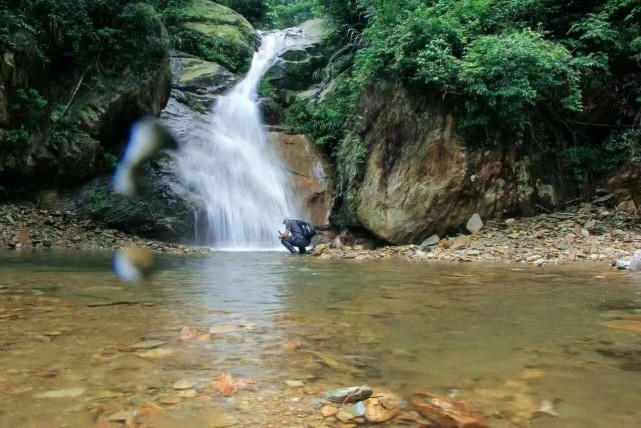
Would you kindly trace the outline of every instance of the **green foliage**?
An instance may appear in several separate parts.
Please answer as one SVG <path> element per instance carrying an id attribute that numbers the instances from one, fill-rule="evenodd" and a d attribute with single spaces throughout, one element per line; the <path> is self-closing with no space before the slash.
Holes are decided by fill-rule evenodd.
<path id="1" fill-rule="evenodd" d="M 107 195 L 105 192 L 101 191 L 92 191 L 89 195 L 89 200 L 94 204 L 98 205 L 105 201 L 107 199 Z"/>
<path id="2" fill-rule="evenodd" d="M 187 92 L 177 98 L 177 101 L 186 105 L 193 110 L 199 113 L 204 114 L 208 112 L 208 108 L 204 105 L 193 95 Z"/>
<path id="3" fill-rule="evenodd" d="M 119 161 L 118 157 L 112 154 L 109 153 L 104 155 L 104 163 L 106 167 L 112 170 L 116 168 L 119 162 Z"/>
<path id="4" fill-rule="evenodd" d="M 267 79 L 263 79 L 260 84 L 259 90 L 259 94 L 265 97 L 269 98 L 273 100 L 277 100 L 278 99 L 278 95 L 275 88 L 274 87 L 271 82 Z"/>
<path id="5" fill-rule="evenodd" d="M 365 171 L 369 151 L 360 137 L 353 135 L 349 135 L 340 142 L 337 150 L 336 157 L 338 161 L 338 170 L 342 181 L 348 185 L 361 179 Z"/>
<path id="6" fill-rule="evenodd" d="M 346 122 L 353 112 L 355 100 L 347 82 L 343 81 L 337 85 L 336 90 L 321 103 L 311 103 L 306 100 L 298 100 L 289 108 L 286 118 L 287 122 L 312 138 L 316 144 L 332 152 L 344 135 Z"/>
<path id="7" fill-rule="evenodd" d="M 30 142 L 31 136 L 30 132 L 22 127 L 18 129 L 11 129 L 6 132 L 5 141 L 6 145 L 11 148 L 18 148 L 23 147 Z"/>
<path id="8" fill-rule="evenodd" d="M 248 20 L 253 23 L 261 22 L 265 17 L 269 6 L 266 1 L 262 0 L 218 0 L 217 2 L 234 10 L 245 17 Z"/>
<path id="9" fill-rule="evenodd" d="M 579 86 L 579 77 L 574 68 L 571 55 L 564 47 L 556 43 L 544 40 L 542 34 L 527 30 L 502 36 L 484 36 L 472 41 L 462 61 L 459 77 L 462 89 L 467 96 L 464 126 L 488 126 L 492 129 L 505 129 L 522 132 L 530 120 L 530 111 L 537 106 L 552 104 L 552 108 L 578 112 L 582 110 L 581 94 Z"/>
<path id="10" fill-rule="evenodd" d="M 606 0 L 599 2 L 561 2 L 549 0 L 316 0 L 316 7 L 331 17 L 341 35 L 340 41 L 358 51 L 343 95 L 352 107 L 356 98 L 373 82 L 401 84 L 414 94 L 445 100 L 448 109 L 458 117 L 460 127 L 470 142 L 480 144 L 493 143 L 497 137 L 504 142 L 515 144 L 531 143 L 560 153 L 578 177 L 585 177 L 587 171 L 596 176 L 627 162 L 638 162 L 641 100 L 641 7 L 635 0 Z M 336 128 L 338 121 L 348 125 L 355 109 L 336 109 L 336 100 L 329 99 L 319 104 L 305 107 L 296 106 L 292 115 L 316 140 L 333 148 L 345 133 Z M 558 149 L 565 141 L 572 141 L 572 149 Z"/>
<path id="11" fill-rule="evenodd" d="M 267 0 L 266 3 L 268 11 L 262 23 L 263 27 L 281 29 L 295 26 L 314 17 L 314 0 Z"/>
<path id="12" fill-rule="evenodd" d="M 167 53 L 169 46 L 162 34 L 161 17 L 155 8 L 177 7 L 178 2 L 155 1 L 139 2 L 132 0 L 2 0 L 0 6 L 0 51 L 8 50 L 22 53 L 58 67 L 82 66 L 99 60 L 104 65 L 123 67 L 144 63 L 150 58 L 158 57 Z"/>
<path id="13" fill-rule="evenodd" d="M 243 71 L 248 69 L 250 64 L 251 59 L 247 52 L 247 48 L 237 41 L 229 38 L 217 37 L 210 37 L 204 34 L 186 28 L 178 27 L 173 30 L 173 38 L 174 42 L 180 49 L 209 61 L 217 63 L 232 71 Z"/>
<path id="14" fill-rule="evenodd" d="M 31 88 L 21 88 L 16 91 L 16 95 L 10 107 L 12 113 L 22 113 L 27 112 L 33 109 L 40 110 L 44 109 L 48 104 L 47 100 L 40 94 L 38 90 Z"/>

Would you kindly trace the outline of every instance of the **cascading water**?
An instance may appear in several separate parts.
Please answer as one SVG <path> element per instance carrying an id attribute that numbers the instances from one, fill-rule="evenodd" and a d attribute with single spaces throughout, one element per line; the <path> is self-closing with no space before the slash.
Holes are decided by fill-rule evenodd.
<path id="1" fill-rule="evenodd" d="M 283 218 L 288 216 L 295 217 L 299 216 L 299 207 L 292 192 L 284 167 L 267 140 L 258 103 L 258 88 L 260 80 L 278 58 L 301 34 L 286 30 L 263 35 L 260 49 L 255 53 L 250 70 L 244 79 L 226 95 L 220 98 L 213 111 L 210 138 L 199 141 L 191 141 L 184 146 L 178 157 L 179 170 L 184 182 L 202 196 L 206 207 L 206 219 L 205 236 L 200 239 L 204 244 L 221 249 L 253 249 L 280 248 L 276 235 Z"/>

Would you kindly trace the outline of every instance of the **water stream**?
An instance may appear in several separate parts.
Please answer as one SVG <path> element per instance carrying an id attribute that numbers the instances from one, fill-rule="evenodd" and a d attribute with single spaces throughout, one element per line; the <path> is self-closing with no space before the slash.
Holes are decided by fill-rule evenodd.
<path id="1" fill-rule="evenodd" d="M 243 427 L 342 426 L 332 419 L 324 420 L 317 405 L 318 398 L 329 388 L 367 384 L 388 389 L 406 399 L 415 392 L 428 391 L 452 395 L 489 415 L 489 427 L 637 428 L 641 420 L 641 336 L 634 332 L 607 328 L 607 321 L 623 317 L 641 318 L 639 279 L 627 272 L 609 272 L 600 265 L 518 269 L 508 265 L 419 263 L 402 260 L 353 261 L 290 257 L 276 252 L 218 252 L 202 256 L 165 256 L 159 259 L 159 270 L 150 283 L 134 287 L 120 283 L 111 272 L 109 253 L 9 253 L 0 256 L 0 427 L 96 427 L 96 419 L 154 402 L 179 422 L 159 424 L 155 427 L 228 426 L 210 421 L 223 413 Z M 219 373 L 256 380 L 256 389 L 223 397 L 210 385 Z M 204 332 L 213 327 L 211 338 L 182 343 L 177 340 L 183 326 L 194 326 Z M 551 402 L 559 417 L 535 412 L 543 402 Z M 193 385 L 190 396 L 173 387 L 178 380 Z M 282 346 L 291 341 L 299 341 L 302 349 L 292 352 Z M 147 351 L 159 352 L 158 358 L 140 357 Z M 299 381 L 304 387 L 291 387 L 286 381 Z M 207 422 L 184 422 L 190 418 L 206 418 Z M 78 396 L 54 397 L 71 391 Z"/>
<path id="2" fill-rule="evenodd" d="M 292 29 L 263 34 L 261 47 L 255 54 L 249 71 L 244 79 L 225 96 L 219 99 L 212 113 L 210 138 L 186 144 L 178 158 L 179 170 L 184 182 L 202 196 L 206 205 L 206 236 L 199 237 L 202 243 L 220 249 L 260 249 L 273 248 L 279 244 L 275 236 L 284 216 L 298 217 L 299 206 L 292 191 L 284 167 L 272 148 L 267 142 L 257 98 L 260 80 L 283 52 L 302 35 Z"/>

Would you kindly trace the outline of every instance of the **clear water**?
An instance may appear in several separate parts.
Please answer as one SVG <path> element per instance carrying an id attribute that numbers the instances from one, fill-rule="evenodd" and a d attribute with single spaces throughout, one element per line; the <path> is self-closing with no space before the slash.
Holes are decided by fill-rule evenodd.
<path id="1" fill-rule="evenodd" d="M 490 427 L 512 426 L 504 415 L 530 414 L 545 400 L 553 402 L 559 417 L 539 415 L 530 420 L 534 427 L 638 427 L 641 423 L 641 336 L 604 327 L 603 321 L 622 316 L 641 316 L 641 278 L 591 265 L 538 269 L 500 265 L 416 263 L 401 260 L 333 261 L 268 252 L 254 253 L 221 252 L 203 256 L 166 256 L 160 259 L 157 275 L 146 285 L 131 286 L 120 283 L 112 274 L 110 254 L 0 254 L 0 426 L 57 427 L 92 427 L 100 415 L 109 415 L 147 402 L 158 403 L 170 414 L 210 417 L 214 411 L 236 418 L 243 427 L 324 425 L 313 400 L 329 388 L 366 384 L 388 388 L 405 398 L 421 390 L 454 395 L 489 415 L 500 414 L 504 417 L 490 417 Z M 209 384 L 219 372 L 257 381 L 257 391 L 243 391 L 224 399 Z M 241 326 L 247 327 L 203 342 L 180 343 L 176 340 L 182 327 Z M 137 356 L 130 346 L 148 339 L 165 341 L 161 347 L 175 350 L 172 356 L 151 361 Z M 162 404 L 163 397 L 175 395 L 172 384 L 182 378 L 196 381 L 197 396 L 172 404 Z M 80 396 L 67 398 L 33 398 L 40 394 L 69 388 L 85 388 Z M 284 352 L 282 344 L 298 339 L 303 347 L 297 352 Z M 304 380 L 305 388 L 288 387 L 285 380 Z M 540 373 L 533 379 L 523 378 L 528 369 Z"/>
<path id="2" fill-rule="evenodd" d="M 298 217 L 300 210 L 284 167 L 267 140 L 258 103 L 258 89 L 260 80 L 283 52 L 302 35 L 291 29 L 263 35 L 261 47 L 255 54 L 249 71 L 244 79 L 225 96 L 219 99 L 212 113 L 210 138 L 190 141 L 184 145 L 178 157 L 179 170 L 183 181 L 203 197 L 206 207 L 206 235 L 200 237 L 202 242 L 215 248 L 242 249 L 274 248 L 279 245 L 275 237 L 284 217 Z"/>

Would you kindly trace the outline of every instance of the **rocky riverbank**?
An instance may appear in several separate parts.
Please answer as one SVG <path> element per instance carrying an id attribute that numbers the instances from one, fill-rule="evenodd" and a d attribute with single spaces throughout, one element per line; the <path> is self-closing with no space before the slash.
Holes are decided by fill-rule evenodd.
<path id="1" fill-rule="evenodd" d="M 467 231 L 456 236 L 432 236 L 419 245 L 389 246 L 374 248 L 366 240 L 354 239 L 350 234 L 330 235 L 329 243 L 317 245 L 312 254 L 322 259 L 346 259 L 365 260 L 398 257 L 416 260 L 432 260 L 465 262 L 482 261 L 499 261 L 538 265 L 593 261 L 609 264 L 618 260 L 630 258 L 635 251 L 641 249 L 641 227 L 633 216 L 596 206 L 586 204 L 571 210 L 525 218 L 488 221 L 474 234 Z M 0 210 L 0 248 L 21 250 L 26 249 L 64 249 L 79 250 L 102 249 L 113 250 L 132 245 L 144 247 L 158 252 L 179 253 L 202 253 L 208 250 L 184 245 L 151 240 L 131 235 L 104 226 L 88 217 L 61 211 L 41 210 L 27 206 L 1 205 Z M 473 230 L 480 225 L 475 223 Z"/>
<path id="2" fill-rule="evenodd" d="M 120 231 L 104 227 L 87 217 L 76 215 L 69 211 L 52 211 L 14 205 L 1 205 L 0 210 L 0 249 L 13 249 L 17 250 L 34 249 L 55 249 L 88 250 L 102 249 L 113 250 L 134 245 L 150 249 L 157 252 L 178 253 L 204 253 L 206 249 L 191 247 L 184 245 L 150 240 L 126 234 Z"/>
<path id="3" fill-rule="evenodd" d="M 585 204 L 571 210 L 525 218 L 483 222 L 473 221 L 467 226 L 477 233 L 467 231 L 456 236 L 439 237 L 435 235 L 427 239 L 420 245 L 395 246 L 367 249 L 367 245 L 345 245 L 359 242 L 351 240 L 343 234 L 336 236 L 330 243 L 317 246 L 312 254 L 320 258 L 337 259 L 337 258 L 362 260 L 397 257 L 419 260 L 434 260 L 467 262 L 480 261 L 503 261 L 539 265 L 591 261 L 607 263 L 631 257 L 635 250 L 641 249 L 641 227 L 631 215 L 589 204 Z"/>

